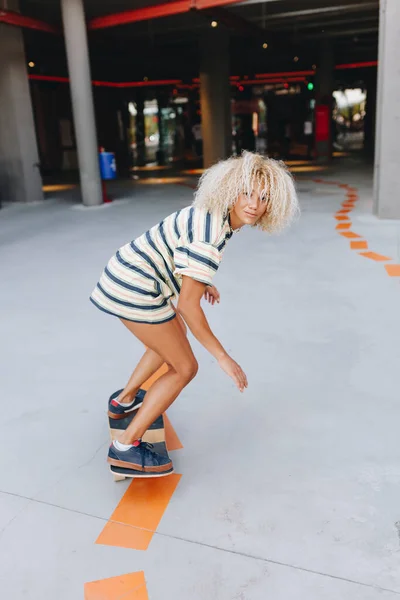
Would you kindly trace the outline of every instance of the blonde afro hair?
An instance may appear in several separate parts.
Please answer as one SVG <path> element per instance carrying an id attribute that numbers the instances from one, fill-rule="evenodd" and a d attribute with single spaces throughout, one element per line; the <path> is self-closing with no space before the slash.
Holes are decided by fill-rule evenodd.
<path id="1" fill-rule="evenodd" d="M 205 171 L 199 181 L 198 187 L 195 193 L 194 206 L 202 207 L 211 212 L 221 209 L 225 214 L 232 209 L 241 193 L 251 194 L 254 189 L 260 190 L 261 200 L 267 203 L 267 210 L 255 226 L 267 232 L 274 233 L 283 230 L 299 213 L 299 206 L 293 179 L 287 167 L 283 162 L 264 157 L 258 154 L 245 151 L 240 157 L 234 157 L 221 161 Z"/>

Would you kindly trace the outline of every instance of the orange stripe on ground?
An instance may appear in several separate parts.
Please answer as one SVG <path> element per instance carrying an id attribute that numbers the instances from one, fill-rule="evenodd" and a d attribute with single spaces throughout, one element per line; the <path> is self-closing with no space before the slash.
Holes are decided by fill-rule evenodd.
<path id="1" fill-rule="evenodd" d="M 340 183 L 341 182 L 327 181 L 326 181 L 320 178 L 314 178 L 311 180 L 317 183 L 321 183 L 325 185 L 339 185 Z"/>
<path id="2" fill-rule="evenodd" d="M 155 381 L 168 371 L 168 368 L 166 364 L 163 364 L 158 371 L 151 376 L 142 386 L 142 390 L 143 389 L 147 391 Z"/>
<path id="3" fill-rule="evenodd" d="M 354 202 L 343 202 L 342 205 L 343 208 L 354 208 L 355 204 Z"/>
<path id="4" fill-rule="evenodd" d="M 347 214 L 352 211 L 350 210 L 352 209 L 346 208 L 344 209 L 340 209 L 342 210 L 337 211 L 337 214 Z"/>
<path id="5" fill-rule="evenodd" d="M 148 600 L 148 596 L 144 574 L 144 572 L 136 572 L 106 579 L 89 582 L 84 585 L 84 600 Z"/>
<path id="6" fill-rule="evenodd" d="M 159 478 L 144 479 L 138 478 L 134 480 L 122 498 L 113 514 L 96 541 L 98 544 L 142 550 L 147 549 L 182 475 L 174 474 Z"/>
<path id="7" fill-rule="evenodd" d="M 385 268 L 389 276 L 394 277 L 400 277 L 400 264 L 391 264 L 389 265 L 385 265 Z"/>
<path id="8" fill-rule="evenodd" d="M 184 448 L 176 433 L 166 413 L 162 416 L 164 417 L 164 424 L 166 440 L 166 443 L 168 451 L 176 450 Z"/>
<path id="9" fill-rule="evenodd" d="M 392 260 L 391 258 L 378 254 L 374 252 L 361 252 L 360 255 L 375 261 L 387 261 Z"/>
<path id="10" fill-rule="evenodd" d="M 344 221 L 349 220 L 349 217 L 346 215 L 337 215 L 336 214 L 335 219 L 339 221 Z"/>
<path id="11" fill-rule="evenodd" d="M 350 229 L 350 228 L 352 225 L 351 221 L 347 222 L 339 223 L 336 227 L 337 230 L 343 230 Z"/>
<path id="12" fill-rule="evenodd" d="M 368 244 L 367 241 L 351 241 L 350 244 L 351 249 L 357 250 L 358 249 L 366 249 L 368 248 Z"/>
<path id="13" fill-rule="evenodd" d="M 166 413 L 164 413 L 164 424 L 166 440 L 166 443 L 168 450 L 173 450 L 182 449 L 183 446 L 178 437 Z M 159 370 L 142 385 L 142 389 L 148 390 L 155 381 L 168 371 L 168 367 L 165 363 Z"/>
<path id="14" fill-rule="evenodd" d="M 346 232 L 340 232 L 340 236 L 341 235 L 344 237 L 351 239 L 361 238 L 361 236 L 353 232 L 349 232 L 345 231 Z"/>

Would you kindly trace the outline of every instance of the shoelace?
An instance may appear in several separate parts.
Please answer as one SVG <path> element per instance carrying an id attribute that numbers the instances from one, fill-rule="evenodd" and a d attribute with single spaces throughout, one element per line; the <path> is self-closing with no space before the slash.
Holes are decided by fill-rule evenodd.
<path id="1" fill-rule="evenodd" d="M 142 464 L 142 468 L 146 467 L 145 466 L 145 460 L 148 455 L 151 454 L 153 461 L 155 461 L 158 466 L 160 464 L 158 456 L 158 454 L 151 450 L 154 448 L 154 445 L 150 443 L 146 442 L 141 442 L 139 448 L 141 452 Z"/>

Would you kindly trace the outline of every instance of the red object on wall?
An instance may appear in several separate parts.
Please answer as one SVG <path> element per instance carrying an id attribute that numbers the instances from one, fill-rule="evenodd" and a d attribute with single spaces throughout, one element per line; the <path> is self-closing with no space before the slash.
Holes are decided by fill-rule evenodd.
<path id="1" fill-rule="evenodd" d="M 102 187 L 103 203 L 111 203 L 112 201 L 112 200 L 108 195 L 106 186 L 106 182 L 102 179 L 101 181 L 102 183 Z"/>
<path id="2" fill-rule="evenodd" d="M 330 121 L 331 117 L 330 112 L 330 107 L 327 105 L 317 105 L 315 109 L 315 141 L 320 142 L 329 141 L 330 135 Z"/>

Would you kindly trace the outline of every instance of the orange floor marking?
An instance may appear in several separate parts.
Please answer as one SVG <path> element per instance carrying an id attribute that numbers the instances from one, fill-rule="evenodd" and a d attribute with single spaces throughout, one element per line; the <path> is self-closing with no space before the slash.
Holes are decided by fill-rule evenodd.
<path id="1" fill-rule="evenodd" d="M 133 480 L 111 517 L 96 541 L 97 544 L 128 548 L 146 551 L 179 482 L 181 475 L 174 473 L 165 477 L 146 479 L 138 478 Z"/>
<path id="2" fill-rule="evenodd" d="M 142 386 L 142 390 L 143 389 L 147 391 L 155 381 L 168 371 L 168 368 L 166 364 L 163 364 L 158 371 L 151 376 Z"/>
<path id="3" fill-rule="evenodd" d="M 350 232 L 346 231 L 344 232 L 340 232 L 340 236 L 341 235 L 347 238 L 352 239 L 361 238 L 361 236 L 353 232 Z"/>
<path id="4" fill-rule="evenodd" d="M 368 248 L 368 244 L 367 241 L 351 241 L 350 244 L 351 249 L 366 249 Z"/>
<path id="5" fill-rule="evenodd" d="M 361 252 L 360 255 L 361 255 L 372 260 L 379 261 L 387 261 L 391 260 L 391 258 L 372 252 Z"/>
<path id="6" fill-rule="evenodd" d="M 339 221 L 344 221 L 349 220 L 349 217 L 346 215 L 337 215 L 336 214 L 335 219 Z"/>
<path id="7" fill-rule="evenodd" d="M 166 442 L 168 450 L 173 450 L 182 449 L 183 446 L 178 437 L 166 413 L 164 413 L 164 422 L 165 428 Z M 151 386 L 154 382 L 167 372 L 168 368 L 165 363 L 159 370 L 142 385 L 142 389 L 147 391 Z"/>
<path id="8" fill-rule="evenodd" d="M 351 225 L 352 225 L 351 221 L 349 221 L 347 222 L 339 223 L 336 227 L 337 230 L 341 230 L 350 229 Z"/>
<path id="9" fill-rule="evenodd" d="M 162 416 L 164 417 L 164 425 L 165 429 L 166 443 L 168 451 L 176 450 L 184 448 L 172 425 L 166 413 Z"/>
<path id="10" fill-rule="evenodd" d="M 347 214 L 351 212 L 351 209 L 347 208 L 343 208 L 345 209 L 342 209 L 338 211 L 337 210 L 337 214 Z"/>
<path id="11" fill-rule="evenodd" d="M 96 541 L 98 544 L 129 548 L 146 551 L 182 475 L 174 474 L 165 477 L 148 479 L 139 478 L 134 479 Z M 168 417 L 164 414 L 166 442 L 169 450 L 174 450 L 183 448 L 181 443 Z M 167 372 L 168 368 L 165 363 L 159 370 L 142 385 L 142 389 L 148 390 L 154 382 Z"/>
<path id="12" fill-rule="evenodd" d="M 394 277 L 400 277 L 400 264 L 391 264 L 389 265 L 385 265 L 385 268 L 389 276 Z"/>
<path id="13" fill-rule="evenodd" d="M 144 572 L 136 572 L 106 579 L 89 582 L 84 585 L 84 600 L 148 600 L 148 596 L 144 574 Z"/>
<path id="14" fill-rule="evenodd" d="M 344 208 L 354 208 L 355 204 L 354 202 L 343 202 L 341 206 Z"/>

